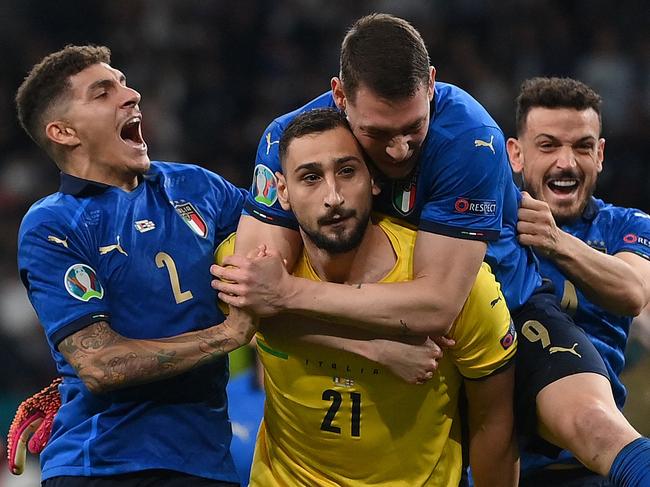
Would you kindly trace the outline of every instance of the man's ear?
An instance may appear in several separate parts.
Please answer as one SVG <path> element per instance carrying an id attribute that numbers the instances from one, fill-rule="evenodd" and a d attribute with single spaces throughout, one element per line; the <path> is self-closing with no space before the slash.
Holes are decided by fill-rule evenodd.
<path id="1" fill-rule="evenodd" d="M 598 142 L 597 151 L 597 157 L 596 161 L 597 167 L 597 172 L 599 173 L 602 171 L 603 167 L 604 156 L 605 144 L 605 140 L 604 138 L 600 138 Z"/>
<path id="2" fill-rule="evenodd" d="M 380 186 L 376 184 L 374 178 L 371 178 L 371 187 L 372 195 L 375 196 L 379 195 L 381 191 L 381 190 Z"/>
<path id="3" fill-rule="evenodd" d="M 333 95 L 334 101 L 338 109 L 345 112 L 346 108 L 346 98 L 342 82 L 339 77 L 333 77 L 331 80 L 331 87 Z"/>
<path id="4" fill-rule="evenodd" d="M 509 158 L 510 164 L 512 168 L 513 172 L 518 174 L 522 172 L 524 163 L 521 145 L 518 139 L 510 137 L 507 141 L 506 146 Z"/>
<path id="5" fill-rule="evenodd" d="M 430 102 L 432 101 L 434 94 L 435 79 L 436 71 L 434 67 L 430 66 L 429 86 L 428 87 L 428 98 Z"/>
<path id="6" fill-rule="evenodd" d="M 55 120 L 47 124 L 45 128 L 45 133 L 48 139 L 55 144 L 68 146 L 72 147 L 81 144 L 75 129 L 71 127 L 65 122 L 61 120 Z"/>
<path id="7" fill-rule="evenodd" d="M 275 175 L 277 179 L 277 188 L 278 200 L 282 208 L 286 211 L 291 211 L 291 207 L 289 201 L 288 189 L 287 188 L 285 176 L 281 172 L 276 172 Z"/>

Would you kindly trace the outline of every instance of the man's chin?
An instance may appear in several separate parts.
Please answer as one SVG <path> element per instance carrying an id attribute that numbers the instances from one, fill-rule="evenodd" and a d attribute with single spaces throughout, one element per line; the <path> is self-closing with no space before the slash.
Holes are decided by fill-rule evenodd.
<path id="1" fill-rule="evenodd" d="M 549 207 L 554 218 L 554 219 L 558 225 L 562 225 L 573 222 L 580 217 L 583 211 L 585 205 L 581 205 L 576 202 L 568 205 L 561 205 L 549 203 Z"/>

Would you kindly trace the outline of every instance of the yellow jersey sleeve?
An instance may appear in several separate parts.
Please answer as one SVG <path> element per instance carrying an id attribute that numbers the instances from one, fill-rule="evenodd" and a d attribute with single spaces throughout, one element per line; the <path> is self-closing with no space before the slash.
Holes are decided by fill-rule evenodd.
<path id="1" fill-rule="evenodd" d="M 225 257 L 229 256 L 234 254 L 236 238 L 236 233 L 234 232 L 221 242 L 217 248 L 214 253 L 214 260 L 216 264 L 221 265 Z M 229 306 L 225 303 L 219 300 L 218 301 L 218 305 L 220 309 L 225 315 L 229 315 Z"/>
<path id="2" fill-rule="evenodd" d="M 508 363 L 514 356 L 517 346 L 516 332 L 499 285 L 487 264 L 483 263 L 467 300 L 452 328 L 450 335 L 456 341 L 456 345 L 447 351 L 463 377 L 470 379 L 478 379 L 490 375 Z"/>

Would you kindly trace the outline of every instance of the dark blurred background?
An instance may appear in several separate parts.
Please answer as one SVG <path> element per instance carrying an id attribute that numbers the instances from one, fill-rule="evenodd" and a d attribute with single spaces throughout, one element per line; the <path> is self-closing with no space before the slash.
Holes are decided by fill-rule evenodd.
<path id="1" fill-rule="evenodd" d="M 338 48 L 344 33 L 355 18 L 374 11 L 392 12 L 409 20 L 423 33 L 439 80 L 458 84 L 482 102 L 502 126 L 506 135 L 513 135 L 514 99 L 521 80 L 536 75 L 574 76 L 588 83 L 603 95 L 604 135 L 607 139 L 605 167 L 596 195 L 616 204 L 650 210 L 650 167 L 647 148 L 650 140 L 650 4 L 642 0 L 517 0 L 356 0 L 210 1 L 206 0 L 4 1 L 0 7 L 0 162 L 0 432 L 5 432 L 17 400 L 43 387 L 54 375 L 50 354 L 16 273 L 16 236 L 21 217 L 33 201 L 56 190 L 59 176 L 54 164 L 34 146 L 17 124 L 13 99 L 17 87 L 32 65 L 45 55 L 70 43 L 103 43 L 113 50 L 113 65 L 127 74 L 128 84 L 141 92 L 145 135 L 152 159 L 195 162 L 221 174 L 237 184 L 248 186 L 258 140 L 267 124 L 275 117 L 306 102 L 329 88 L 329 79 L 338 72 Z M 649 368 L 646 330 L 639 322 L 638 339 L 630 346 L 630 362 L 647 375 Z M 648 434 L 650 420 L 647 411 L 634 421 Z M 650 402 L 650 390 L 634 390 L 631 396 Z"/>

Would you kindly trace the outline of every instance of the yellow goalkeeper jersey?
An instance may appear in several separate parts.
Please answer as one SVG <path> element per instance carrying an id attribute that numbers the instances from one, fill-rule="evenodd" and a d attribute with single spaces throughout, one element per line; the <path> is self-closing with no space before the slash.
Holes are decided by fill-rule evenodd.
<path id="1" fill-rule="evenodd" d="M 458 398 L 463 378 L 478 379 L 489 375 L 512 360 L 516 347 L 514 330 L 498 285 L 486 264 L 481 268 L 469 297 L 450 333 L 457 345 L 447 350 L 434 377 L 424 385 L 410 385 L 395 376 L 386 368 L 353 354 L 299 342 L 286 332 L 292 325 L 287 321 L 285 331 L 279 332 L 278 325 L 266 327 L 257 336 L 258 350 L 265 369 L 266 402 L 263 421 L 258 436 L 249 485 L 262 487 L 273 486 L 458 486 L 461 472 L 461 439 Z M 394 267 L 381 282 L 407 281 L 413 278 L 413 254 L 416 232 L 382 218 L 377 222 L 389 238 L 397 257 Z M 304 253 L 296 266 L 295 275 L 314 280 L 319 280 Z"/>

